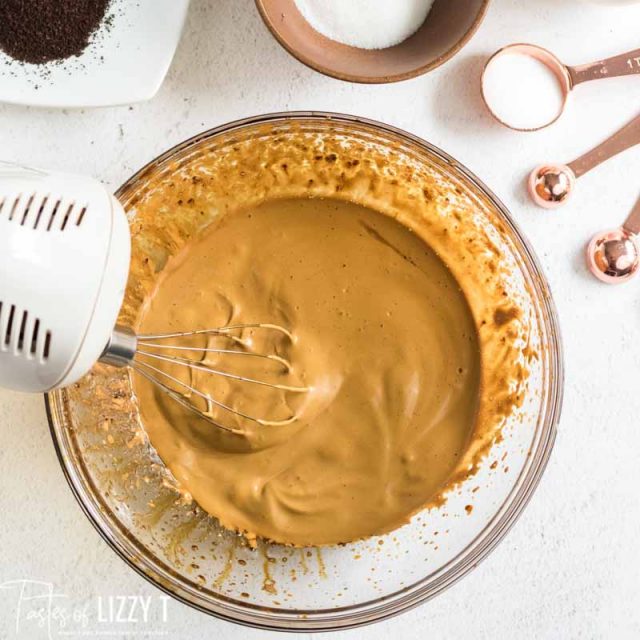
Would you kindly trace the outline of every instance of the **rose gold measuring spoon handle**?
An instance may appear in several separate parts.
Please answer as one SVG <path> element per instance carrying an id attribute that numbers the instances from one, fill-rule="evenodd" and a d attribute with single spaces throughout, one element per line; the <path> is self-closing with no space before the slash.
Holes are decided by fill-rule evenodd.
<path id="1" fill-rule="evenodd" d="M 527 183 L 530 196 L 537 205 L 544 208 L 556 208 L 566 203 L 571 196 L 575 188 L 577 178 L 616 155 L 640 143 L 640 114 L 604 141 L 578 158 L 566 164 L 549 163 L 537 166 L 530 174 Z"/>
<path id="2" fill-rule="evenodd" d="M 573 171 L 576 179 L 612 157 L 640 143 L 640 115 L 639 115 L 600 144 L 576 159 L 566 165 Z"/>
<path id="3" fill-rule="evenodd" d="M 566 66 L 572 86 L 585 82 L 610 77 L 614 77 L 637 74 L 640 74 L 640 49 L 637 49 L 602 60 L 586 64 L 573 66 Z"/>
<path id="4" fill-rule="evenodd" d="M 640 197 L 625 220 L 621 226 L 621 228 L 631 234 L 636 235 L 640 235 Z"/>

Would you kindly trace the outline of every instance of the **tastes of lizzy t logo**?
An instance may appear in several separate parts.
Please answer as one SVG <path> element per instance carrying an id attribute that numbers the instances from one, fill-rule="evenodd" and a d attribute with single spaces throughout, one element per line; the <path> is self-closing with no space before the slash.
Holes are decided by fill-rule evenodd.
<path id="1" fill-rule="evenodd" d="M 0 635 L 4 632 L 10 635 L 2 637 L 25 638 L 29 640 L 53 640 L 57 638 L 96 637 L 134 637 L 138 635 L 146 637 L 169 635 L 161 629 L 168 619 L 167 612 L 169 597 L 164 595 L 158 596 L 122 595 L 98 596 L 80 605 L 72 603 L 67 595 L 58 591 L 52 583 L 42 581 L 21 579 L 0 583 L 0 598 L 3 610 L 9 612 L 12 604 L 15 616 L 13 626 L 6 618 L 1 624 L 9 623 L 8 627 L 0 627 Z"/>

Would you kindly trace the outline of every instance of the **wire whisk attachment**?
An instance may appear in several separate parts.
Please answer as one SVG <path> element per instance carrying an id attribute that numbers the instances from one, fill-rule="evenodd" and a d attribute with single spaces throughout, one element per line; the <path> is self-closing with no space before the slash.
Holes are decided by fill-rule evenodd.
<path id="1" fill-rule="evenodd" d="M 249 414 L 214 397 L 206 390 L 207 376 L 214 376 L 241 385 L 253 385 L 284 393 L 304 394 L 311 390 L 308 386 L 275 381 L 276 377 L 281 377 L 292 372 L 292 364 L 286 357 L 273 353 L 262 353 L 254 350 L 254 339 L 243 335 L 247 332 L 270 332 L 293 344 L 294 338 L 290 331 L 280 325 L 267 323 L 229 325 L 216 328 L 191 331 L 155 334 L 137 334 L 127 327 L 117 326 L 113 334 L 99 361 L 117 367 L 130 367 L 178 403 L 219 428 L 235 433 L 242 433 L 242 430 L 223 424 L 215 417 L 220 410 L 263 426 L 283 426 L 293 423 L 298 417 L 293 411 L 288 417 L 277 419 Z M 273 364 L 273 378 L 266 378 L 229 371 L 218 367 L 210 360 L 219 358 L 234 359 Z M 199 338 L 206 339 L 206 346 L 185 343 Z M 217 339 L 224 339 L 227 343 L 225 348 L 211 345 Z"/>

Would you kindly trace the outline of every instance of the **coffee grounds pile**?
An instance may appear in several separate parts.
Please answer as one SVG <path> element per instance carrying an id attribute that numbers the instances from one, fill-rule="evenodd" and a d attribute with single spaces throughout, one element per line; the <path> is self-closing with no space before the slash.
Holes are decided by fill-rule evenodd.
<path id="1" fill-rule="evenodd" d="M 111 0 L 0 0 L 0 49 L 16 60 L 27 63 L 40 64 L 64 59 L 81 54 L 87 46 L 92 35 L 105 19 L 106 12 Z"/>

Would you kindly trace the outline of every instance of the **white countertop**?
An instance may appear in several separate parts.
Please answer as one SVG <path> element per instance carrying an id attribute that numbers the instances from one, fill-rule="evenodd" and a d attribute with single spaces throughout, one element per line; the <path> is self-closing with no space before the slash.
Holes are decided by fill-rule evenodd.
<path id="1" fill-rule="evenodd" d="M 402 127 L 443 148 L 481 177 L 505 202 L 536 249 L 553 288 L 563 331 L 566 365 L 565 403 L 556 446 L 542 483 L 523 516 L 501 544 L 476 570 L 437 599 L 390 621 L 339 635 L 345 638 L 518 638 L 637 637 L 640 633 L 640 503 L 637 496 L 640 474 L 640 280 L 617 288 L 600 285 L 584 270 L 583 245 L 594 231 L 621 223 L 640 193 L 640 148 L 628 151 L 580 180 L 574 200 L 561 210 L 548 213 L 529 205 L 522 182 L 531 166 L 544 161 L 568 161 L 594 145 L 640 111 L 640 77 L 609 80 L 577 88 L 567 114 L 554 127 L 536 134 L 517 134 L 498 127 L 481 108 L 477 79 L 484 59 L 500 45 L 526 40 L 549 47 L 568 63 L 580 63 L 640 46 L 640 7 L 606 8 L 573 0 L 494 0 L 482 29 L 459 55 L 435 72 L 407 82 L 384 86 L 356 86 L 321 76 L 296 62 L 273 40 L 259 18 L 251 0 L 193 0 L 187 26 L 170 74 L 156 98 L 146 104 L 101 110 L 59 111 L 0 106 L 0 156 L 5 159 L 99 176 L 114 188 L 155 155 L 194 134 L 233 119 L 264 112 L 298 109 L 323 109 L 363 115 Z M 0 582 L 34 580 L 53 584 L 68 609 L 95 611 L 97 597 L 139 594 L 153 596 L 149 623 L 88 624 L 88 634 L 143 638 L 267 638 L 276 634 L 250 630 L 210 618 L 175 601 L 166 603 L 166 623 L 159 591 L 128 568 L 98 536 L 75 502 L 59 468 L 47 426 L 42 399 L 0 391 Z M 17 590 L 0 588 L 0 637 L 37 640 L 48 632 L 16 630 Z"/>

